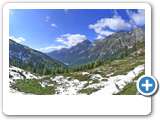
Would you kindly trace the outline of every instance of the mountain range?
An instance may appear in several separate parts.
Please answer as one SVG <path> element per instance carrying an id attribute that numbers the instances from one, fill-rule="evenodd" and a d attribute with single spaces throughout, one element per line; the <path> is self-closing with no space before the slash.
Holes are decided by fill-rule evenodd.
<path id="1" fill-rule="evenodd" d="M 51 53 L 43 53 L 26 46 L 18 43 L 10 39 L 9 42 L 9 55 L 10 65 L 18 67 L 25 70 L 40 74 L 50 74 L 54 72 L 55 70 L 59 69 L 63 70 L 63 68 L 67 68 L 70 66 L 75 66 L 89 63 L 93 62 L 97 60 L 110 60 L 124 57 L 135 51 L 137 51 L 137 46 L 142 43 L 144 43 L 144 37 L 145 39 L 144 30 L 141 28 L 137 28 L 132 31 L 128 32 L 118 32 L 111 35 L 105 38 L 100 40 L 96 40 L 93 42 L 86 40 L 70 48 L 64 48 L 60 50 L 49 52 Z"/>
<path id="2" fill-rule="evenodd" d="M 143 42 L 145 37 L 144 30 L 143 28 L 137 28 L 132 31 L 128 32 L 118 32 L 111 35 L 103 39 L 99 40 L 95 40 L 94 42 L 90 42 L 89 40 L 86 40 L 81 43 L 80 43 L 73 47 L 69 48 L 64 48 L 60 50 L 54 51 L 47 53 L 48 56 L 52 57 L 52 58 L 62 62 L 67 65 L 73 66 L 76 65 L 85 64 L 96 60 L 107 59 L 112 59 L 122 57 L 134 51 L 136 51 L 136 45 Z"/>

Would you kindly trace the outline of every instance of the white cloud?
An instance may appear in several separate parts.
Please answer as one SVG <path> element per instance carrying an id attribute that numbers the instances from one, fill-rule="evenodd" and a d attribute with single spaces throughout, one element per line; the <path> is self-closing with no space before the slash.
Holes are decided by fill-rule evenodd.
<path id="1" fill-rule="evenodd" d="M 102 31 L 98 34 L 96 39 L 101 39 L 105 38 L 105 37 L 110 35 L 114 33 L 114 32 L 107 30 L 103 30 L 105 31 Z"/>
<path id="2" fill-rule="evenodd" d="M 65 34 L 63 35 L 59 36 L 61 37 L 56 38 L 56 40 L 58 43 L 58 45 L 53 45 L 38 49 L 37 50 L 44 52 L 49 52 L 62 49 L 63 48 L 70 48 L 78 44 L 79 43 L 80 43 L 87 39 L 85 35 L 75 34 Z"/>
<path id="3" fill-rule="evenodd" d="M 46 16 L 45 18 L 45 22 L 49 22 L 50 18 L 50 16 Z"/>
<path id="4" fill-rule="evenodd" d="M 57 25 L 53 23 L 52 22 L 51 27 L 55 27 L 53 28 L 57 27 Z"/>
<path id="5" fill-rule="evenodd" d="M 22 42 L 26 41 L 26 39 L 22 37 L 20 37 L 10 36 L 9 39 L 11 39 L 18 43 L 22 43 Z"/>
<path id="6" fill-rule="evenodd" d="M 90 24 L 89 27 L 89 28 L 94 30 L 97 34 L 97 39 L 101 39 L 114 33 L 114 32 L 126 30 L 130 30 L 138 26 L 139 28 L 139 26 L 143 26 L 145 23 L 145 15 L 144 10 L 139 10 L 136 12 L 134 12 L 130 10 L 126 10 L 126 12 L 127 12 L 130 19 L 129 21 L 124 20 L 117 12 L 118 11 L 114 11 L 114 14 L 112 18 L 102 18 L 95 23 L 94 24 Z"/>
<path id="7" fill-rule="evenodd" d="M 97 23 L 89 25 L 90 30 L 91 29 L 93 29 L 97 32 L 100 32 L 107 28 L 108 28 L 115 31 L 126 30 L 130 29 L 131 27 L 132 26 L 120 17 L 119 16 L 115 16 L 112 18 L 103 18 L 97 21 Z"/>
<path id="8" fill-rule="evenodd" d="M 50 45 L 52 46 L 48 46 L 43 48 L 37 49 L 38 50 L 44 52 L 49 52 L 62 49 L 62 48 L 66 48 L 66 46 L 62 45 Z"/>
<path id="9" fill-rule="evenodd" d="M 58 26 L 54 23 L 52 23 L 51 22 L 51 17 L 50 16 L 46 16 L 45 18 L 45 22 L 50 23 L 51 23 L 50 25 L 50 26 L 55 28 L 56 27 Z"/>
<path id="10" fill-rule="evenodd" d="M 94 24 L 90 24 L 89 27 L 89 28 L 94 30 L 98 35 L 97 39 L 98 38 L 102 38 L 100 37 L 108 36 L 114 33 L 113 31 L 129 30 L 131 29 L 131 27 L 130 23 L 129 23 L 124 20 L 119 16 L 115 15 L 117 16 L 113 16 L 113 18 L 103 18 L 99 20 Z"/>
<path id="11" fill-rule="evenodd" d="M 87 39 L 88 38 L 84 35 L 78 34 L 66 34 L 62 35 L 56 39 L 57 41 L 58 42 L 66 46 L 68 47 L 66 48 L 69 48 L 78 44 L 79 43 L 80 43 Z"/>
<path id="12" fill-rule="evenodd" d="M 143 26 L 145 23 L 145 11 L 143 10 L 138 10 L 137 13 L 130 11 L 128 11 L 128 14 L 130 18 L 132 23 L 133 23 L 137 26 Z"/>

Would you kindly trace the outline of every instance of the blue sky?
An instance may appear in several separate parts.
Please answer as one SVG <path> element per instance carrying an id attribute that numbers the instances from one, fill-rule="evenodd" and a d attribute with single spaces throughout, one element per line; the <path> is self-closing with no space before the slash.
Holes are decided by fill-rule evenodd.
<path id="1" fill-rule="evenodd" d="M 110 10 L 104 9 L 106 10 L 100 9 L 99 10 L 93 9 L 86 10 L 84 9 L 80 10 L 68 9 L 51 10 L 47 9 L 11 9 L 10 12 L 10 38 L 14 40 L 19 43 L 26 45 L 34 49 L 39 50 L 43 52 L 48 52 L 64 48 L 69 48 L 76 45 L 81 42 L 88 39 L 88 40 L 93 41 L 97 39 L 101 39 L 105 37 L 120 31 L 129 31 L 137 27 L 141 27 L 145 25 L 144 18 L 144 10 L 128 10 L 124 9 L 118 10 L 119 9 Z"/>

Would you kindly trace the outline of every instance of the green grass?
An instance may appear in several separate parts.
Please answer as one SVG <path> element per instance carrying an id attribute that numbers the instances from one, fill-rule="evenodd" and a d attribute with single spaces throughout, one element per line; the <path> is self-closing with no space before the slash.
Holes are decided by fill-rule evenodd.
<path id="1" fill-rule="evenodd" d="M 15 83 L 11 83 L 10 87 L 21 92 L 34 94 L 39 95 L 46 95 L 55 94 L 55 88 L 54 86 L 50 86 L 42 87 L 39 82 L 38 80 L 33 80 L 23 79 L 25 80 L 20 79 L 18 80 L 16 80 Z"/>
<path id="2" fill-rule="evenodd" d="M 137 92 L 136 83 L 132 82 L 134 83 L 130 83 L 124 87 L 122 91 L 121 91 L 117 94 L 115 95 L 136 95 Z"/>
<path id="3" fill-rule="evenodd" d="M 144 55 L 138 57 L 137 58 L 133 57 L 129 56 L 131 57 L 126 57 L 122 59 L 112 60 L 114 61 L 106 62 L 105 64 L 94 69 L 89 71 L 90 73 L 94 73 L 99 70 L 100 71 L 102 72 L 100 73 L 103 77 L 104 76 L 108 74 L 113 73 L 112 76 L 120 75 L 124 75 L 128 73 L 128 72 L 132 70 L 139 65 L 141 65 L 145 63 L 144 59 Z"/>
<path id="4" fill-rule="evenodd" d="M 133 81 L 138 80 L 138 78 L 145 74 L 144 71 L 142 72 L 132 80 L 135 80 Z"/>
<path id="5" fill-rule="evenodd" d="M 75 72 L 73 74 L 69 74 L 71 75 L 67 77 L 72 77 L 74 79 L 78 79 L 80 81 L 90 81 L 90 76 L 88 75 L 82 75 L 81 73 Z"/>
<path id="6" fill-rule="evenodd" d="M 100 89 L 92 88 L 84 88 L 80 90 L 79 93 L 84 94 L 90 95 L 91 94 L 94 92 L 98 91 Z"/>

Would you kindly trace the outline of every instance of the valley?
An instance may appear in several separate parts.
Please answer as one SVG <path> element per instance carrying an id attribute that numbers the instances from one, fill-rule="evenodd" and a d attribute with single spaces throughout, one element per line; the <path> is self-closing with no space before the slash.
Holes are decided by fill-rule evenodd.
<path id="1" fill-rule="evenodd" d="M 136 89 L 136 82 L 139 76 L 143 75 L 145 72 L 145 63 L 144 32 L 141 28 L 137 28 L 130 32 L 120 32 L 109 36 L 104 39 L 96 41 L 92 43 L 87 40 L 69 49 L 65 48 L 58 51 L 54 51 L 49 53 L 42 53 L 26 46 L 17 43 L 10 40 L 10 65 L 9 69 L 10 87 L 10 93 L 16 93 L 41 95 L 137 95 L 138 93 Z"/>

